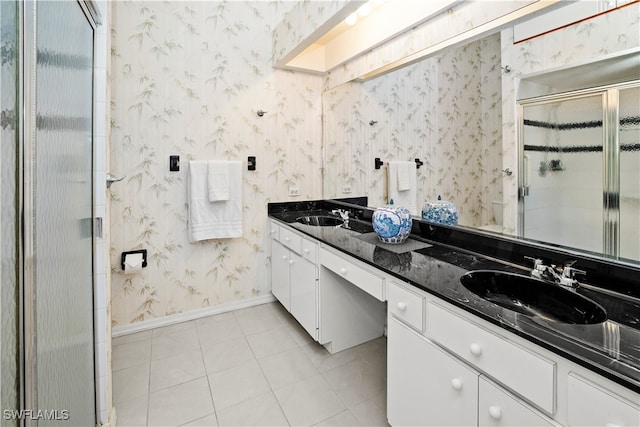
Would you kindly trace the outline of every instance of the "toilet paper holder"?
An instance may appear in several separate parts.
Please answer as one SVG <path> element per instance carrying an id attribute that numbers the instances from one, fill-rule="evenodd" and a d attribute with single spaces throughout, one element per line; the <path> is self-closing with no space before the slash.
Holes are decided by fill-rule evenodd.
<path id="1" fill-rule="evenodd" d="M 126 256 L 130 254 L 142 254 L 142 261 L 143 259 L 142 266 L 143 268 L 147 266 L 147 252 L 146 248 L 141 250 L 136 250 L 124 252 L 121 253 L 121 268 L 124 272 L 125 268 L 125 264 Z"/>

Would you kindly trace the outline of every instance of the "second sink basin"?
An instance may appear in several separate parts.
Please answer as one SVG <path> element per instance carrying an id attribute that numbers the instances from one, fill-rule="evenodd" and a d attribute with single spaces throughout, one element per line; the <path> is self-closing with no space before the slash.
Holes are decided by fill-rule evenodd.
<path id="1" fill-rule="evenodd" d="M 505 272 L 489 270 L 479 270 L 468 272 L 460 277 L 460 281 L 464 287 L 484 299 L 505 308 L 530 316 L 558 322 L 574 324 L 595 324 L 603 322 L 607 319 L 606 311 L 597 303 L 571 290 L 527 276 Z"/>
<path id="2" fill-rule="evenodd" d="M 307 225 L 324 227 L 322 226 L 342 226 L 343 228 L 358 232 L 359 233 L 366 233 L 373 232 L 373 228 L 372 223 L 356 219 L 350 219 L 347 226 L 344 226 L 344 222 L 341 218 L 329 215 L 304 215 L 297 218 L 294 221 Z"/>
<path id="3" fill-rule="evenodd" d="M 311 215 L 307 216 L 301 216 L 296 218 L 296 222 L 303 223 L 301 224 L 316 226 L 337 226 L 343 224 L 344 221 L 338 217 L 327 215 Z"/>

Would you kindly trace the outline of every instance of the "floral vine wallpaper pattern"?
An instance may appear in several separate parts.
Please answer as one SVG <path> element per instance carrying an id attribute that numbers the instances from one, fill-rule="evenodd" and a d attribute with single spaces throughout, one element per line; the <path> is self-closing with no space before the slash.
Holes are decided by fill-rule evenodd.
<path id="1" fill-rule="evenodd" d="M 126 175 L 126 180 L 111 187 L 112 323 L 122 325 L 268 294 L 266 239 L 266 203 L 289 200 L 288 186 L 297 186 L 301 192 L 301 199 L 321 198 L 321 102 L 322 78 L 273 69 L 271 63 L 272 30 L 293 3 L 279 1 L 151 2 L 113 2 L 112 7 L 112 37 L 111 170 L 114 175 Z M 242 238 L 189 243 L 187 233 L 187 173 L 189 160 L 224 159 L 245 161 L 249 154 L 257 157 L 257 170 L 250 172 L 243 168 L 244 229 Z M 123 275 L 119 268 L 121 251 L 148 248 L 148 266 L 138 275 Z M 169 172 L 169 155 L 181 155 L 181 172 Z M 259 109 L 268 112 L 262 117 L 256 116 Z"/>
<path id="2" fill-rule="evenodd" d="M 489 18 L 475 13 L 471 2 L 437 19 L 438 32 L 421 27 L 371 51 L 321 77 L 272 69 L 275 46 L 288 47 L 286 38 L 303 34 L 271 33 L 298 3 L 298 13 L 309 13 L 315 2 L 270 1 L 161 2 L 113 2 L 112 50 L 111 173 L 128 176 L 124 182 L 111 187 L 111 215 L 112 307 L 114 324 L 121 325 L 267 294 L 266 202 L 288 200 L 288 186 L 300 187 L 302 199 L 323 198 L 323 175 L 325 196 L 341 195 L 344 183 L 352 186 L 352 195 L 368 191 L 373 205 L 385 201 L 384 173 L 373 170 L 373 156 L 388 160 L 421 158 L 425 163 L 417 175 L 424 185 L 419 201 L 441 195 L 461 204 L 467 197 L 477 204 L 464 215 L 474 224 L 491 222 L 489 201 L 503 193 L 505 232 L 515 233 L 517 216 L 517 174 L 498 178 L 494 173 L 505 167 L 518 169 L 515 123 L 515 93 L 521 76 L 639 46 L 638 3 L 514 46 L 512 28 L 500 32 L 500 48 L 479 45 L 470 49 L 489 49 L 475 65 L 463 62 L 460 48 L 447 53 L 450 67 L 429 59 L 367 83 L 337 85 L 384 65 L 389 60 L 433 45 L 438 39 Z M 257 156 L 258 171 L 244 174 L 244 233 L 241 239 L 215 240 L 191 245 L 187 238 L 186 173 L 188 159 L 245 159 L 248 154 Z M 502 112 L 500 123 L 489 123 L 452 89 L 447 91 L 447 78 L 452 88 L 467 84 L 479 88 L 482 102 Z M 125 276 L 118 271 L 120 252 L 144 247 L 149 249 L 149 266 L 138 276 Z M 183 162 L 181 172 L 168 173 L 168 155 L 179 154 Z M 498 78 L 485 77 L 501 63 L 515 70 Z M 471 130 L 445 125 L 457 121 L 473 124 Z M 471 165 L 484 167 L 480 176 L 471 174 Z M 323 6 L 338 9 L 343 2 L 337 0 Z M 479 121 L 484 127 L 479 135 L 474 127 Z M 260 109 L 268 112 L 260 119 L 255 114 Z M 492 154 L 502 139 L 502 152 Z M 324 87 L 333 89 L 321 97 Z M 433 144 L 438 138 L 447 144 Z M 406 141 L 427 143 L 406 145 Z"/>
<path id="3" fill-rule="evenodd" d="M 490 201 L 502 198 L 502 162 L 500 38 L 497 34 L 425 60 L 411 66 L 363 83 L 354 82 L 345 84 L 323 94 L 325 159 L 325 197 L 345 197 L 343 186 L 347 183 L 355 195 L 368 195 L 371 207 L 388 203 L 385 168 L 374 170 L 374 158 L 378 157 L 384 161 L 409 161 L 419 158 L 425 163 L 418 171 L 418 208 L 439 195 L 457 205 L 460 215 L 460 225 L 479 226 L 494 222 Z"/>

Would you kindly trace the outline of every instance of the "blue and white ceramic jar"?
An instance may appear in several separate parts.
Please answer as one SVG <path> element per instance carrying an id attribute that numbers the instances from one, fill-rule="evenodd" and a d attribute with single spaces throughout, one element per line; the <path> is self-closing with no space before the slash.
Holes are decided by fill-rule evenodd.
<path id="1" fill-rule="evenodd" d="M 391 244 L 399 244 L 404 242 L 410 234 L 412 226 L 412 219 L 411 214 L 407 208 L 391 205 L 386 205 L 376 209 L 373 214 L 372 219 L 372 224 L 374 229 L 377 234 L 380 241 Z"/>
<path id="2" fill-rule="evenodd" d="M 422 213 L 422 219 L 434 223 L 449 225 L 457 225 L 458 221 L 458 211 L 454 204 L 441 200 L 440 195 L 436 201 L 427 202 L 423 208 Z"/>

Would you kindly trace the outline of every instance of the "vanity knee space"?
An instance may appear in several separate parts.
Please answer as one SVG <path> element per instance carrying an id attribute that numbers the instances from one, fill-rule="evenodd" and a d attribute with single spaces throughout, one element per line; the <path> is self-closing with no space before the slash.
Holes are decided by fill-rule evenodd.
<path id="1" fill-rule="evenodd" d="M 384 299 L 385 281 L 373 268 L 323 245 L 319 242 L 287 226 L 271 220 L 271 285 L 273 294 L 310 335 L 332 354 L 379 337 L 383 335 L 386 315 L 386 305 Z"/>

